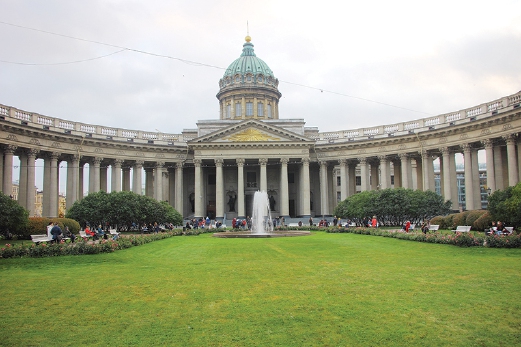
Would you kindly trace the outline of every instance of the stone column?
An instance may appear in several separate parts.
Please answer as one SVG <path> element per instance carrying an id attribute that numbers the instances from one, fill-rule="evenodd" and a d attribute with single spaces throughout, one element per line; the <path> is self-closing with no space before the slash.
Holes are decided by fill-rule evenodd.
<path id="1" fill-rule="evenodd" d="M 503 160 L 500 146 L 494 146 L 493 150 L 494 156 L 494 164 L 495 176 L 496 190 L 504 190 L 506 187 L 503 177 L 504 176 L 503 171 Z"/>
<path id="2" fill-rule="evenodd" d="M 451 176 L 450 183 L 452 207 L 453 210 L 459 210 L 459 203 L 458 188 L 457 179 L 456 162 L 455 153 L 453 152 L 449 157 L 449 164 L 450 178 Z"/>
<path id="3" fill-rule="evenodd" d="M 145 195 L 150 197 L 154 197 L 154 185 L 153 168 L 148 167 L 144 169 L 145 173 Z"/>
<path id="4" fill-rule="evenodd" d="M 6 194 L 3 190 L 3 181 L 4 163 L 4 152 L 2 146 L 0 146 L 0 191 L 1 191 L 5 194 Z"/>
<path id="5" fill-rule="evenodd" d="M 433 160 L 431 156 L 428 152 L 428 151 L 425 150 L 421 152 L 422 161 L 423 181 L 423 190 L 425 191 L 429 190 L 434 191 L 434 179 Z"/>
<path id="6" fill-rule="evenodd" d="M 238 217 L 241 218 L 245 218 L 245 204 L 244 181 L 244 168 L 245 160 L 241 158 L 237 159 L 236 160 L 238 172 L 238 176 L 237 197 L 237 209 Z"/>
<path id="7" fill-rule="evenodd" d="M 494 162 L 493 145 L 493 141 L 489 139 L 482 141 L 483 146 L 484 145 L 486 153 L 486 158 L 487 180 L 487 188 L 489 188 L 491 192 L 492 193 L 496 191 L 495 177 Z"/>
<path id="8" fill-rule="evenodd" d="M 81 162 L 80 160 L 78 170 L 78 194 L 77 198 L 78 200 L 82 200 L 84 195 L 84 168 L 85 162 Z"/>
<path id="9" fill-rule="evenodd" d="M 42 217 L 46 217 L 50 216 L 50 205 L 51 187 L 50 183 L 51 175 L 50 169 L 51 165 L 51 160 L 49 154 L 46 154 L 44 158 L 44 169 L 43 186 L 42 209 Z"/>
<path id="10" fill-rule="evenodd" d="M 136 160 L 133 167 L 133 184 L 132 191 L 138 195 L 142 195 L 142 170 L 144 162 L 144 161 L 140 160 Z"/>
<path id="11" fill-rule="evenodd" d="M 18 146 L 9 145 L 4 147 L 4 151 L 3 184 L 3 191 L 5 195 L 11 196 L 13 187 L 13 157 L 14 153 Z"/>
<path id="12" fill-rule="evenodd" d="M 361 179 L 361 191 L 368 191 L 369 189 L 369 172 L 368 167 L 367 158 L 363 157 L 358 159 L 360 163 Z"/>
<path id="13" fill-rule="evenodd" d="M 23 207 L 27 209 L 27 205 L 28 173 L 28 157 L 26 151 L 22 150 L 19 156 L 20 163 L 19 172 L 19 180 L 18 199 L 18 203 Z"/>
<path id="14" fill-rule="evenodd" d="M 348 186 L 346 170 L 347 163 L 346 159 L 341 159 L 339 160 L 340 172 L 340 183 L 341 187 L 340 189 L 341 201 L 344 201 L 348 196 Z"/>
<path id="15" fill-rule="evenodd" d="M 59 192 L 58 183 L 58 159 L 61 153 L 55 152 L 50 153 L 50 192 L 49 205 L 50 203 L 49 213 L 48 217 L 58 217 L 58 196 Z"/>
<path id="16" fill-rule="evenodd" d="M 348 188 L 348 196 L 354 195 L 357 191 L 356 186 L 356 163 L 350 161 L 348 164 L 348 183 L 349 181 Z"/>
<path id="17" fill-rule="evenodd" d="M 216 220 L 221 221 L 221 223 L 224 218 L 224 208 L 225 204 L 224 197 L 224 190 L 223 167 L 224 161 L 221 157 L 214 160 L 216 167 Z"/>
<path id="18" fill-rule="evenodd" d="M 108 192 L 108 167 L 106 166 L 101 166 L 100 164 L 100 170 L 99 168 L 100 176 L 100 191 Z"/>
<path id="19" fill-rule="evenodd" d="M 472 148 L 471 153 L 471 157 L 473 177 L 473 186 L 474 190 L 473 194 L 474 200 L 474 208 L 477 209 L 481 209 L 482 205 L 481 200 L 481 190 L 480 177 L 479 168 L 478 153 L 478 149 L 474 148 Z"/>
<path id="20" fill-rule="evenodd" d="M 203 217 L 204 211 L 203 199 L 203 195 L 204 191 L 203 192 L 202 166 L 201 168 L 202 163 L 202 159 L 194 159 L 195 173 L 195 178 L 194 183 L 195 181 L 194 200 L 195 198 L 194 218 L 199 218 Z"/>
<path id="21" fill-rule="evenodd" d="M 79 155 L 72 155 L 67 157 L 67 172 L 66 195 L 66 209 L 68 210 L 73 204 L 77 200 L 78 192 L 78 179 L 79 175 L 78 168 Z"/>
<path id="22" fill-rule="evenodd" d="M 510 134 L 503 137 L 506 142 L 507 148 L 507 153 L 508 175 L 508 186 L 515 186 L 518 182 L 518 169 L 516 151 L 516 134 Z"/>
<path id="23" fill-rule="evenodd" d="M 303 218 L 309 218 L 311 215 L 310 202 L 310 174 L 309 170 L 310 158 L 302 158 L 302 163 L 301 176 L 300 178 L 302 182 L 301 198 L 302 204 L 302 211 L 301 213 Z"/>
<path id="24" fill-rule="evenodd" d="M 268 160 L 267 158 L 261 158 L 259 159 L 260 169 L 260 191 L 266 191 L 267 193 L 267 174 L 266 167 Z"/>
<path id="25" fill-rule="evenodd" d="M 389 161 L 393 164 L 393 168 L 392 172 L 394 176 L 394 185 L 391 181 L 391 186 L 392 184 L 394 188 L 402 187 L 402 173 L 401 162 L 398 157 L 395 157 Z"/>
<path id="26" fill-rule="evenodd" d="M 324 159 L 319 161 L 320 166 L 320 170 L 319 174 L 320 178 L 320 214 L 323 216 L 329 214 L 328 203 L 328 179 L 327 175 L 328 169 L 328 163 Z"/>
<path id="27" fill-rule="evenodd" d="M 370 173 L 370 188 L 371 190 L 375 190 L 379 188 L 380 184 L 379 173 L 379 168 L 378 164 L 375 160 L 372 160 L 368 161 Z"/>
<path id="28" fill-rule="evenodd" d="M 35 208 L 36 199 L 35 180 L 35 168 L 36 162 L 35 164 L 36 157 L 39 152 L 39 149 L 29 149 L 27 152 L 28 159 L 27 190 L 27 196 L 26 205 L 29 212 L 29 216 L 34 216 L 36 211 Z"/>
<path id="29" fill-rule="evenodd" d="M 121 168 L 123 161 L 122 159 L 115 159 L 112 164 L 111 188 L 111 191 L 120 192 L 121 190 L 121 177 L 122 173 Z"/>
<path id="30" fill-rule="evenodd" d="M 380 161 L 380 167 L 381 177 L 380 188 L 382 189 L 386 189 L 391 187 L 390 180 L 390 168 L 389 161 L 387 157 L 388 156 L 383 155 L 378 157 Z"/>
<path id="31" fill-rule="evenodd" d="M 183 200 L 183 162 L 178 162 L 176 163 L 175 174 L 176 175 L 175 182 L 175 208 L 183 217 L 184 215 Z"/>
<path id="32" fill-rule="evenodd" d="M 411 168 L 409 156 L 407 153 L 400 153 L 399 155 L 401 162 L 401 166 L 402 186 L 403 188 L 410 189 L 412 188 L 411 179 Z"/>
<path id="33" fill-rule="evenodd" d="M 131 187 L 130 166 L 125 166 L 123 163 L 122 167 L 121 172 L 122 170 L 122 186 L 121 190 L 124 191 L 131 191 Z"/>
<path id="34" fill-rule="evenodd" d="M 465 144 L 461 146 L 464 152 L 465 189 L 465 193 L 466 207 L 467 210 L 474 210 L 474 204 L 473 189 L 474 191 L 473 182 L 472 163 L 471 156 L 472 158 L 471 152 L 472 148 L 470 144 Z"/>
<path id="35" fill-rule="evenodd" d="M 443 169 L 441 173 L 441 177 L 440 177 L 443 181 L 443 195 L 445 200 L 451 200 L 451 166 L 450 157 L 451 153 L 449 147 L 441 147 L 440 150 L 442 154 L 441 160 Z M 456 177 L 453 178 L 456 179 Z M 454 200 L 453 203 L 454 206 Z"/>
<path id="36" fill-rule="evenodd" d="M 280 176 L 280 215 L 286 218 L 289 217 L 289 194 L 288 173 L 288 169 L 287 165 L 289 161 L 289 158 L 280 158 L 281 165 Z"/>
<path id="37" fill-rule="evenodd" d="M 162 193 L 163 185 L 163 167 L 165 163 L 163 162 L 156 162 L 156 165 L 154 171 L 154 198 L 158 201 L 162 201 L 163 199 Z"/>

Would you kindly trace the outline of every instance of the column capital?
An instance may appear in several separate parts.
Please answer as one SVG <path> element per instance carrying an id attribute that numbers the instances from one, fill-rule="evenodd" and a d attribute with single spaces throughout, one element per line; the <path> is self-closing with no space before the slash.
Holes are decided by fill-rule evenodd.
<path id="1" fill-rule="evenodd" d="M 202 163 L 202 160 L 200 159 L 193 159 L 194 166 L 197 167 L 201 167 Z"/>
<path id="2" fill-rule="evenodd" d="M 377 157 L 380 161 L 380 162 L 384 161 L 382 162 L 387 162 L 388 160 L 388 159 L 387 155 L 378 155 Z"/>
<path id="3" fill-rule="evenodd" d="M 365 157 L 362 157 L 358 158 L 358 160 L 361 165 L 365 165 L 367 162 L 367 158 Z"/>
<path id="4" fill-rule="evenodd" d="M 448 147 L 443 147 L 439 148 L 439 149 L 443 156 L 448 155 L 452 154 L 451 153 L 450 148 Z"/>
<path id="5" fill-rule="evenodd" d="M 289 158 L 281 158 L 280 160 L 281 164 L 286 165 L 288 164 L 289 160 Z"/>
<path id="6" fill-rule="evenodd" d="M 328 161 L 326 160 L 319 160 L 319 165 L 322 166 L 326 166 L 327 168 L 328 164 Z"/>
<path id="7" fill-rule="evenodd" d="M 142 167 L 144 164 L 144 160 L 136 160 L 134 164 L 138 167 Z"/>
<path id="8" fill-rule="evenodd" d="M 156 163 L 155 167 L 159 169 L 164 167 L 165 163 L 164 161 L 160 161 L 156 162 Z"/>
<path id="9" fill-rule="evenodd" d="M 343 158 L 344 159 L 339 159 L 338 161 L 341 166 L 342 164 L 342 166 L 347 164 L 347 159 Z"/>
<path id="10" fill-rule="evenodd" d="M 57 160 L 61 155 L 61 153 L 59 152 L 50 152 L 49 154 L 49 158 L 52 160 Z"/>
<path id="11" fill-rule="evenodd" d="M 492 149 L 494 144 L 494 141 L 490 139 L 485 139 L 481 141 L 481 142 L 486 149 L 488 148 Z"/>
<path id="12" fill-rule="evenodd" d="M 218 158 L 214 159 L 214 160 L 216 167 L 222 167 L 224 163 L 224 159 L 220 158 Z"/>
<path id="13" fill-rule="evenodd" d="M 26 154 L 30 157 L 35 157 L 39 154 L 40 150 L 38 149 L 33 148 L 29 148 L 26 150 Z"/>
<path id="14" fill-rule="evenodd" d="M 503 135 L 502 137 L 506 142 L 508 144 L 515 144 L 516 140 L 518 134 L 516 133 L 509 133 L 511 134 Z"/>
<path id="15" fill-rule="evenodd" d="M 460 145 L 460 146 L 464 152 L 470 152 L 473 147 L 472 146 L 470 143 L 468 143 L 464 144 Z"/>
<path id="16" fill-rule="evenodd" d="M 310 158 L 308 157 L 303 157 L 301 160 L 302 164 L 305 165 L 309 165 L 310 161 Z"/>
<path id="17" fill-rule="evenodd" d="M 123 163 L 125 161 L 122 159 L 115 159 L 113 162 L 113 164 L 117 167 L 119 166 L 120 168 Z"/>
<path id="18" fill-rule="evenodd" d="M 268 158 L 259 158 L 259 164 L 262 166 L 266 166 L 268 162 Z"/>
<path id="19" fill-rule="evenodd" d="M 3 147 L 4 153 L 9 154 L 15 154 L 13 153 L 17 150 L 18 146 L 12 145 L 7 145 Z"/>
<path id="20" fill-rule="evenodd" d="M 184 165 L 184 163 L 182 162 L 176 162 L 176 168 L 178 169 L 182 169 Z"/>
<path id="21" fill-rule="evenodd" d="M 405 160 L 409 158 L 410 157 L 408 153 L 399 153 L 398 156 L 401 160 Z"/>
<path id="22" fill-rule="evenodd" d="M 245 163 L 245 159 L 243 158 L 237 158 L 236 161 L 237 166 L 242 167 L 243 167 Z"/>
<path id="23" fill-rule="evenodd" d="M 92 158 L 92 164 L 94 165 L 98 165 L 98 167 L 101 163 L 103 159 L 104 158 L 99 157 L 96 157 Z"/>

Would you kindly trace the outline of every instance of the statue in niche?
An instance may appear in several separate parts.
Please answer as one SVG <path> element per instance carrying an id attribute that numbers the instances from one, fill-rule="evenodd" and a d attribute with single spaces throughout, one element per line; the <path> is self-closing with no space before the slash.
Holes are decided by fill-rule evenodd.
<path id="1" fill-rule="evenodd" d="M 194 213 L 195 211 L 195 200 L 194 196 L 195 197 L 194 193 L 191 193 L 189 196 L 189 200 L 191 207 L 191 212 Z"/>
<path id="2" fill-rule="evenodd" d="M 275 211 L 276 200 L 275 199 L 273 196 L 274 195 L 270 195 L 269 199 L 270 211 Z"/>
<path id="3" fill-rule="evenodd" d="M 230 194 L 229 197 L 228 203 L 227 203 L 229 207 L 229 212 L 235 212 L 235 204 L 237 196 L 238 195 L 234 195 Z"/>

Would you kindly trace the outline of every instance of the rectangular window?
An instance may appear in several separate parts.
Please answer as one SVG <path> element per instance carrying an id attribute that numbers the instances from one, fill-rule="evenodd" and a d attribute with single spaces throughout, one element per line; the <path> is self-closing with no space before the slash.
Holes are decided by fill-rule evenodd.
<path id="1" fill-rule="evenodd" d="M 241 117 L 241 111 L 242 107 L 240 103 L 236 103 L 235 108 L 235 117 Z"/>
<path id="2" fill-rule="evenodd" d="M 231 106 L 229 103 L 226 107 L 226 118 L 231 118 Z"/>
<path id="3" fill-rule="evenodd" d="M 395 177 L 393 174 L 391 177 L 391 185 L 394 185 L 395 183 Z"/>
<path id="4" fill-rule="evenodd" d="M 356 176 L 355 181 L 356 179 L 356 185 L 361 185 L 361 176 Z"/>
<path id="5" fill-rule="evenodd" d="M 246 116 L 253 116 L 253 103 L 251 102 L 247 102 L 246 105 Z"/>
<path id="6" fill-rule="evenodd" d="M 341 177 L 339 176 L 335 177 L 337 178 L 337 186 L 341 186 Z"/>
<path id="7" fill-rule="evenodd" d="M 265 114 L 263 114 L 264 106 L 263 108 L 263 103 L 258 103 L 257 106 L 257 114 L 260 118 L 261 117 Z"/>
<path id="8" fill-rule="evenodd" d="M 272 116 L 272 106 L 273 105 L 269 104 L 267 106 L 267 114 L 268 118 L 270 118 L 271 120 Z"/>

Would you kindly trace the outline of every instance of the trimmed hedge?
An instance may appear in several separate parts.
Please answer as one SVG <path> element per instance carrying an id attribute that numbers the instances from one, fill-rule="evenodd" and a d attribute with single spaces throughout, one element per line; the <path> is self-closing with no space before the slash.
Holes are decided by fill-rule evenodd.
<path id="1" fill-rule="evenodd" d="M 124 249 L 175 236 L 181 236 L 198 235 L 202 233 L 214 232 L 216 230 L 210 229 L 194 229 L 186 231 L 178 230 L 149 234 L 127 235 L 119 237 L 117 240 L 102 240 L 97 243 L 90 242 L 78 236 L 76 243 L 67 242 L 63 241 L 57 244 L 53 243 L 44 243 L 28 245 L 18 245 L 14 246 L 8 243 L 4 247 L 0 248 L 0 258 L 27 257 L 47 257 L 52 256 L 77 255 L 107 253 L 113 252 L 117 250 Z"/>
<path id="2" fill-rule="evenodd" d="M 494 248 L 521 248 L 521 235 L 497 236 L 476 236 L 472 233 L 467 232 L 463 233 L 444 234 L 437 232 L 425 234 L 421 232 L 411 232 L 407 233 L 395 230 L 387 230 L 375 228 L 328 228 L 325 232 L 332 233 L 350 233 L 368 235 L 387 237 L 413 241 L 456 245 L 462 247 L 467 247 L 482 246 Z"/>
<path id="3" fill-rule="evenodd" d="M 56 222 L 61 229 L 64 230 L 66 225 L 72 233 L 78 233 L 80 229 L 80 226 L 78 222 L 72 219 L 66 218 L 58 218 L 36 217 L 30 217 L 29 220 L 28 225 L 23 235 L 24 239 L 30 239 L 30 235 L 45 234 L 47 233 L 47 225 L 51 222 Z"/>

